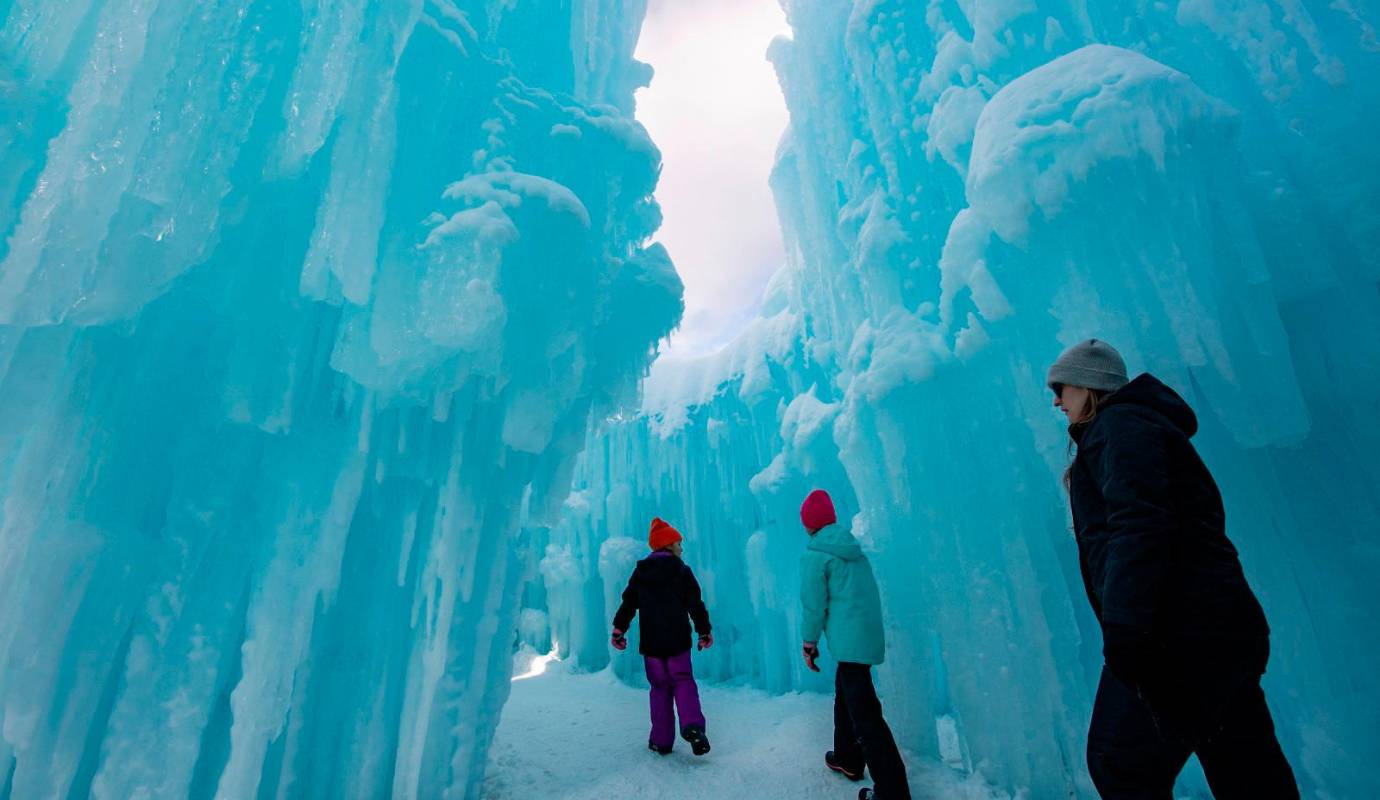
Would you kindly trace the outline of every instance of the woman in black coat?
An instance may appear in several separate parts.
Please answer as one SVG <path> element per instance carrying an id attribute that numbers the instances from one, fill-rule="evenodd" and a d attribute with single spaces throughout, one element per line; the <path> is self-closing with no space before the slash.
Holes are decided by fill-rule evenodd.
<path id="1" fill-rule="evenodd" d="M 1085 588 L 1103 632 L 1105 665 L 1095 701 L 1088 743 L 1089 770 L 1103 800 L 1171 800 L 1174 781 L 1191 754 L 1197 754 L 1217 800 L 1293 800 L 1299 797 L 1293 773 L 1280 748 L 1260 683 L 1269 656 L 1268 629 L 1263 611 L 1244 576 L 1237 552 L 1225 534 L 1225 515 L 1219 489 L 1189 439 L 1197 432 L 1197 417 L 1177 393 L 1147 373 L 1129 382 L 1123 358 L 1106 343 L 1090 339 L 1067 350 L 1049 370 L 1048 382 L 1055 395 L 1054 404 L 1068 416 L 1076 455 L 1066 475 Z"/>

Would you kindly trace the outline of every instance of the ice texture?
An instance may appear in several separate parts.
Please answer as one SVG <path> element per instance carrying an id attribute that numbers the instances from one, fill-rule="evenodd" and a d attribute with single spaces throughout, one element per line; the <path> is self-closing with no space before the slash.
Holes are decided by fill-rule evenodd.
<path id="1" fill-rule="evenodd" d="M 520 612 L 523 526 L 551 520 L 564 502 L 589 420 L 622 409 L 681 310 L 681 284 L 664 249 L 646 244 L 661 218 L 652 196 L 661 156 L 631 115 L 633 92 L 651 73 L 631 58 L 645 8 L 644 0 L 410 0 L 64 1 L 0 1 L 0 667 L 0 798 L 110 798 L 477 797 L 496 717 L 508 691 L 514 638 L 549 638 L 545 616 Z"/>
<path id="2" fill-rule="evenodd" d="M 642 681 L 636 650 L 610 653 L 606 626 L 654 514 L 680 526 L 715 622 L 715 648 L 695 656 L 700 677 L 781 692 L 829 687 L 798 660 L 799 499 L 824 486 L 873 558 L 886 604 L 890 653 L 880 675 L 888 716 L 906 748 L 1032 797 L 1092 797 L 1081 753 L 1101 646 L 1080 583 L 1059 477 L 1068 452 L 1041 376 L 1062 345 L 1097 334 L 1187 395 L 1204 421 L 1199 446 L 1223 485 L 1235 540 L 1276 631 L 1267 691 L 1306 796 L 1335 800 L 1377 794 L 1380 693 L 1375 687 L 1380 514 L 1380 153 L 1380 43 L 1375 3 L 1352 0 L 783 0 L 794 32 L 770 48 L 792 116 L 772 177 L 789 255 L 747 331 L 712 357 L 654 364 L 639 407 L 631 402 L 657 343 L 681 316 L 681 283 L 654 233 L 659 153 L 631 114 L 651 69 L 631 59 L 646 0 L 236 0 L 0 0 L 0 798 L 475 797 L 517 642 L 555 650 L 572 667 Z"/>
<path id="3" fill-rule="evenodd" d="M 538 536 L 559 559 L 560 601 L 543 606 L 574 663 L 640 681 L 634 655 L 611 654 L 600 634 L 653 514 L 680 526 L 716 626 L 716 648 L 696 655 L 697 674 L 777 691 L 828 687 L 798 660 L 798 504 L 810 488 L 826 487 L 872 557 L 883 593 L 890 649 L 880 676 L 888 716 L 906 748 L 961 766 L 1031 798 L 1094 797 L 1082 754 L 1102 643 L 1082 587 L 1060 475 L 1068 462 L 1067 438 L 1043 381 L 1045 367 L 1068 343 L 1098 335 L 1184 394 L 1203 421 L 1197 444 L 1224 489 L 1231 535 L 1272 623 L 1274 655 L 1265 683 L 1283 742 L 1308 798 L 1360 798 L 1380 791 L 1380 691 L 1371 674 L 1380 639 L 1373 617 L 1380 549 L 1380 165 L 1372 134 L 1380 124 L 1380 19 L 1374 3 L 1261 0 L 903 2 L 899 0 L 783 0 L 794 33 L 770 46 L 792 117 L 772 178 L 789 254 L 756 321 L 727 349 L 700 360 L 655 363 L 640 414 L 615 417 L 597 431 L 575 469 L 576 496 L 557 525 Z M 1181 793 L 1206 793 L 1200 774 L 1186 774 Z"/>

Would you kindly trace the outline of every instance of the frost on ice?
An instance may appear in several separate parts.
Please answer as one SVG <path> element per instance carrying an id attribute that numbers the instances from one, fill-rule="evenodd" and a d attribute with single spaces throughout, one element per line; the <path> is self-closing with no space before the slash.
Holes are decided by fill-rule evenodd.
<path id="1" fill-rule="evenodd" d="M 651 74 L 632 59 L 644 0 L 156 3 L 14 0 L 0 5 L 0 797 L 475 797 L 518 641 L 637 683 L 636 650 L 610 656 L 606 624 L 653 514 L 675 521 L 716 620 L 716 647 L 696 656 L 701 677 L 779 692 L 828 687 L 798 662 L 798 501 L 825 486 L 877 565 L 893 644 L 880 680 L 902 746 L 1031 797 L 1091 797 L 1081 753 L 1101 645 L 1082 592 L 1058 478 L 1068 456 L 1041 374 L 1063 345 L 1095 333 L 1187 395 L 1204 421 L 1199 445 L 1221 482 L 1246 568 L 1276 628 L 1268 686 L 1282 738 L 1309 797 L 1374 795 L 1376 607 L 1380 408 L 1380 165 L 1371 134 L 1380 122 L 1380 49 L 1374 5 L 1354 2 L 783 0 L 793 31 L 770 48 L 792 116 L 771 177 L 789 253 L 755 320 L 732 345 L 700 361 L 657 361 L 636 407 L 636 385 L 681 312 L 681 283 L 654 233 L 659 153 L 633 118 L 632 94 Z"/>
<path id="2" fill-rule="evenodd" d="M 652 196 L 661 157 L 631 116 L 632 92 L 649 74 L 630 58 L 642 16 L 637 4 L 427 2 L 16 2 L 0 7 L 0 499 L 0 796 L 18 798 L 476 797 L 496 716 L 506 695 L 518 622 L 529 639 L 547 636 L 544 617 L 520 613 L 520 520 L 545 520 L 562 504 L 589 419 L 621 408 L 680 312 L 680 283 L 664 251 L 645 247 L 661 216 Z"/>
<path id="3" fill-rule="evenodd" d="M 585 504 L 536 536 L 570 552 L 587 586 L 584 602 L 550 609 L 553 619 L 573 613 L 597 628 L 612 613 L 597 556 L 606 537 L 638 537 L 653 514 L 676 521 L 716 622 L 716 648 L 696 656 L 698 673 L 778 691 L 825 687 L 799 663 L 796 559 L 803 544 L 796 509 L 809 488 L 828 487 L 869 551 L 885 596 L 891 651 L 880 674 L 888 715 L 904 747 L 980 772 L 1004 788 L 1038 797 L 1094 797 L 1081 756 L 1102 645 L 1084 596 L 1059 477 L 1069 457 L 1042 371 L 1067 343 L 1097 334 L 1185 394 L 1205 422 L 1198 443 L 1225 491 L 1232 535 L 1276 632 L 1267 688 L 1284 743 L 1308 796 L 1340 798 L 1373 794 L 1380 698 L 1366 666 L 1380 648 L 1369 610 L 1376 602 L 1380 427 L 1370 418 L 1380 399 L 1380 260 L 1380 164 L 1368 136 L 1380 120 L 1380 55 L 1373 7 L 1283 2 L 909 3 L 892 0 L 785 0 L 793 34 L 770 47 L 792 115 L 772 179 L 789 253 L 756 321 L 727 349 L 698 361 L 656 363 L 638 416 L 618 419 L 594 434 L 574 473 Z M 611 656 L 600 640 L 570 654 L 583 669 L 601 669 Z M 625 654 L 612 655 L 619 674 L 638 679 Z M 1183 793 L 1206 788 L 1189 774 Z"/>

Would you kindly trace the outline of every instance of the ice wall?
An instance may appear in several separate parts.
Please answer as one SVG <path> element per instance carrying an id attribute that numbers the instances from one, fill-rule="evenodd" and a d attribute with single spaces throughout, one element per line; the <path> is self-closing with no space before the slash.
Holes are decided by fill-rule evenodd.
<path id="1" fill-rule="evenodd" d="M 1380 628 L 1372 623 L 1380 525 L 1380 369 L 1380 162 L 1368 139 L 1380 120 L 1380 19 L 1373 4 L 1282 1 L 940 2 L 784 0 L 794 34 L 771 47 L 793 119 L 772 178 L 790 257 L 769 291 L 761 320 L 729 349 L 699 363 L 656 363 L 641 416 L 616 419 L 595 438 L 575 473 L 579 499 L 550 533 L 546 556 L 584 601 L 551 606 L 552 626 L 596 631 L 575 641 L 574 657 L 591 670 L 609 662 L 602 636 L 613 595 L 653 513 L 682 526 L 720 635 L 715 649 L 696 657 L 700 673 L 780 690 L 820 684 L 797 660 L 798 502 L 810 487 L 828 487 L 874 559 L 888 613 L 890 653 L 881 674 L 888 714 L 907 745 L 1039 798 L 1091 797 L 1082 748 L 1102 643 L 1083 594 L 1059 475 L 1067 462 L 1066 440 L 1042 371 L 1066 344 L 1097 334 L 1184 393 L 1204 420 L 1198 444 L 1225 492 L 1232 534 L 1276 632 L 1267 692 L 1307 797 L 1342 799 L 1376 794 L 1380 703 L 1368 666 L 1380 652 Z M 614 668 L 636 681 L 636 665 L 620 654 Z M 1204 791 L 1200 777 L 1186 776 L 1182 793 Z"/>
<path id="2" fill-rule="evenodd" d="M 661 215 L 652 197 L 660 155 L 631 115 L 632 92 L 651 72 L 631 59 L 644 8 L 643 0 L 398 0 L 255 0 L 195 2 L 0 0 L 0 681 L 0 798 L 475 797 L 497 713 L 507 693 L 522 573 L 519 527 L 549 519 L 564 500 L 590 417 L 616 412 L 681 314 L 680 283 L 663 249 L 645 246 Z"/>

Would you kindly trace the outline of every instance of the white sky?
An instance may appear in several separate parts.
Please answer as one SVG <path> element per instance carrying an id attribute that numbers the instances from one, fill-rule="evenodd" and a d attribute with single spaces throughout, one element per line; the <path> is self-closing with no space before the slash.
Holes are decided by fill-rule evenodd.
<path id="1" fill-rule="evenodd" d="M 636 56 L 656 69 L 652 85 L 637 94 L 637 115 L 663 153 L 663 172 L 656 194 L 664 213 L 664 224 L 656 239 L 667 247 L 685 284 L 686 314 L 680 330 L 672 337 L 669 352 L 679 358 L 707 353 L 730 340 L 756 315 L 765 284 L 784 258 L 778 221 L 768 182 L 777 145 L 789 119 L 775 73 L 765 54 L 773 37 L 790 32 L 777 0 L 652 0 Z"/>

